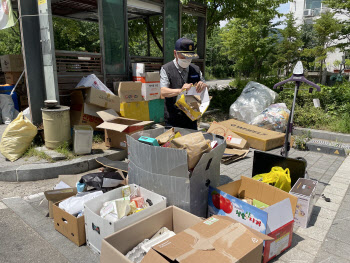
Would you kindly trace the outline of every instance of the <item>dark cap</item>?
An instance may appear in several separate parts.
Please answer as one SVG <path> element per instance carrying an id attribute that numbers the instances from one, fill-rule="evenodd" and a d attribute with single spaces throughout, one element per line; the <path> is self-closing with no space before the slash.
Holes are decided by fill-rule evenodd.
<path id="1" fill-rule="evenodd" d="M 175 44 L 175 50 L 179 53 L 180 53 L 185 57 L 189 59 L 196 59 L 200 57 L 194 52 L 195 46 L 194 48 L 194 43 L 193 41 L 186 38 L 181 38 L 177 40 Z"/>

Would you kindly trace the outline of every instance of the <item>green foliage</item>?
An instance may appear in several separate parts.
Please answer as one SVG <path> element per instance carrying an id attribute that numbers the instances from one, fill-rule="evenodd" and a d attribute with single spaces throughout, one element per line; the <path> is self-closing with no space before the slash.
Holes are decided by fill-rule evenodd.
<path id="1" fill-rule="evenodd" d="M 57 151 L 59 153 L 63 154 L 66 158 L 68 160 L 73 159 L 77 156 L 72 152 L 72 148 L 70 144 L 68 143 L 70 142 L 65 142 L 63 143 L 58 147 L 54 150 Z"/>
<path id="2" fill-rule="evenodd" d="M 96 143 L 103 143 L 105 140 L 104 133 L 98 133 L 94 135 L 93 138 L 93 142 Z"/>
<path id="3" fill-rule="evenodd" d="M 37 146 L 33 144 L 27 149 L 28 150 L 24 153 L 23 157 L 26 161 L 29 158 L 34 157 L 38 160 L 45 160 L 51 163 L 54 162 L 52 158 L 44 152 L 39 150 L 35 149 Z"/>
<path id="4" fill-rule="evenodd" d="M 249 77 L 253 77 L 259 81 L 263 76 L 268 74 L 271 70 L 271 65 L 269 62 L 269 57 L 271 57 L 275 49 L 277 42 L 277 35 L 273 24 L 271 24 L 272 17 L 260 14 L 257 13 L 255 17 L 233 19 L 225 26 L 221 35 L 223 42 L 222 42 L 226 50 L 225 54 L 235 62 L 235 70 L 244 76 Z"/>
<path id="5" fill-rule="evenodd" d="M 85 21 L 80 21 L 58 17 L 53 17 L 53 22 L 55 45 L 55 50 L 79 51 L 96 52 L 100 52 L 100 47 L 99 30 L 98 23 L 87 22 Z"/>
<path id="6" fill-rule="evenodd" d="M 13 27 L 1 30 L 0 31 L 0 40 L 1 38 L 0 45 L 0 55 L 9 54 L 20 54 L 21 52 L 21 42 L 19 25 L 18 23 Z"/>
<path id="7" fill-rule="evenodd" d="M 300 50 L 303 44 L 301 37 L 301 33 L 295 25 L 295 20 L 293 15 L 294 14 L 290 13 L 286 15 L 286 19 L 284 22 L 285 28 L 280 30 L 280 33 L 283 38 L 281 42 L 277 46 L 277 50 L 276 61 L 274 64 L 274 66 L 286 71 L 286 76 L 291 72 L 294 65 L 300 58 Z"/>
<path id="8" fill-rule="evenodd" d="M 213 109 L 220 109 L 222 112 L 227 113 L 229 112 L 229 109 L 232 103 L 238 98 L 241 93 L 243 88 L 235 88 L 230 86 L 222 89 L 214 88 L 209 90 L 209 94 L 213 97 L 210 103 L 210 108 Z"/>
<path id="9" fill-rule="evenodd" d="M 298 136 L 294 136 L 295 141 L 294 139 L 295 148 L 299 150 L 307 150 L 306 143 L 311 140 L 311 132 L 308 130 L 307 132 L 303 132 L 302 135 Z"/>

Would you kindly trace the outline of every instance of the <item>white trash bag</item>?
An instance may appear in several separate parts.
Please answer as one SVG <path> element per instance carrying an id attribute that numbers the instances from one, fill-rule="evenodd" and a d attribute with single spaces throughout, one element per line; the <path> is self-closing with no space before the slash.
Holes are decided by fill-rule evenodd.
<path id="1" fill-rule="evenodd" d="M 229 113 L 230 117 L 244 122 L 249 123 L 264 110 L 270 105 L 275 102 L 278 97 L 277 93 L 265 86 L 259 83 L 252 81 L 250 81 L 243 90 L 241 94 L 235 102 L 231 105 Z"/>
<path id="2" fill-rule="evenodd" d="M 0 107 L 2 118 L 2 122 L 3 122 L 8 125 L 9 124 L 16 118 L 19 112 L 15 109 L 13 100 L 11 96 L 12 95 L 0 94 Z"/>

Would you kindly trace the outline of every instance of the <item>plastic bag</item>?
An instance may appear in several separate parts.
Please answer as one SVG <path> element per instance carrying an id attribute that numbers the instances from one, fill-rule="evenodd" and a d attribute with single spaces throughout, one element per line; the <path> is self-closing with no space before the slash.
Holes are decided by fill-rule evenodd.
<path id="1" fill-rule="evenodd" d="M 230 107 L 230 111 L 229 113 L 230 117 L 244 122 L 249 123 L 257 116 L 266 108 L 274 102 L 278 98 L 278 94 L 272 90 L 265 86 L 261 84 L 256 82 L 250 81 L 243 90 L 241 95 L 238 98 Z"/>
<path id="2" fill-rule="evenodd" d="M 97 197 L 103 194 L 103 192 L 101 191 L 96 191 L 94 192 L 85 192 L 79 193 L 75 196 L 69 197 L 71 198 L 66 199 L 59 203 L 59 208 L 63 209 L 64 210 L 68 213 L 74 215 L 76 215 L 83 211 L 84 207 L 84 203 Z"/>
<path id="3" fill-rule="evenodd" d="M 0 150 L 1 154 L 12 162 L 16 160 L 22 156 L 29 147 L 37 133 L 37 129 L 28 119 L 23 117 L 23 112 L 18 114 L 17 118 L 10 123 L 5 130 L 2 137 L 0 144 Z"/>
<path id="4" fill-rule="evenodd" d="M 273 185 L 278 188 L 284 191 L 289 192 L 291 189 L 291 183 L 290 172 L 288 168 L 285 169 L 285 170 L 281 167 L 275 166 L 277 167 L 272 167 L 271 171 L 269 173 L 261 174 L 254 176 L 253 179 L 267 183 Z"/>
<path id="5" fill-rule="evenodd" d="M 15 109 L 13 100 L 11 96 L 12 95 L 0 94 L 0 107 L 2 115 L 2 120 L 5 124 L 9 124 L 15 119 L 18 114 L 18 111 Z"/>
<path id="6" fill-rule="evenodd" d="M 109 188 L 116 188 L 118 185 L 123 184 L 127 184 L 127 180 L 126 178 L 127 174 L 124 176 L 123 172 L 103 172 L 87 174 L 81 177 L 88 187 L 89 186 L 93 187 L 98 190 L 109 190 Z"/>
<path id="7" fill-rule="evenodd" d="M 277 104 L 272 104 L 256 117 L 253 120 L 250 124 L 265 128 L 266 129 L 272 130 L 280 132 L 285 132 L 287 125 L 289 117 L 290 111 L 289 111 L 284 103 L 279 103 Z"/>

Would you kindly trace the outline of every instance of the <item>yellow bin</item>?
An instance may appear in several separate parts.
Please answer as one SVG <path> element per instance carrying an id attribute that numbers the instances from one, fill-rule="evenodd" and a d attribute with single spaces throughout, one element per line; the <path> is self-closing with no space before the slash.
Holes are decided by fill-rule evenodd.
<path id="1" fill-rule="evenodd" d="M 44 132 L 45 146 L 50 149 L 54 149 L 58 147 L 63 143 L 71 139 L 70 116 L 70 107 L 64 106 L 57 106 L 53 108 L 42 108 L 42 113 Z"/>

